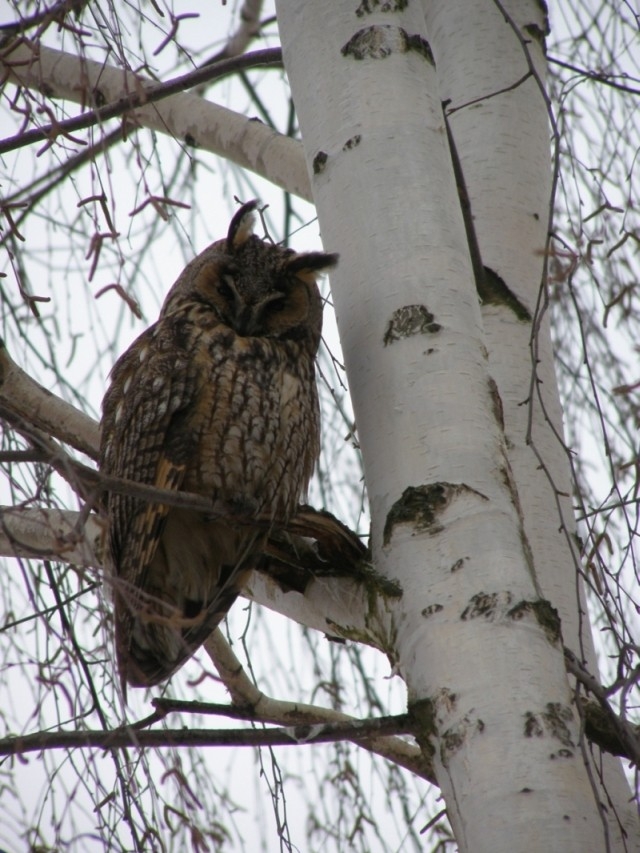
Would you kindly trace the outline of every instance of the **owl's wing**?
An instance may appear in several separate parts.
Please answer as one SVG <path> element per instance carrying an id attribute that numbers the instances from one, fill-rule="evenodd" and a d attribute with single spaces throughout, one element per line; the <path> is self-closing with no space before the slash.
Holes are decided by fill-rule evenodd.
<path id="1" fill-rule="evenodd" d="M 160 321 L 143 333 L 113 368 L 111 385 L 103 402 L 102 437 L 100 467 L 103 473 L 170 491 L 180 490 L 188 462 L 195 449 L 196 438 L 189 429 L 189 419 L 197 398 L 198 366 L 175 342 L 175 324 Z M 117 619 L 132 622 L 134 608 L 126 604 L 135 600 L 137 591 L 144 589 L 147 570 L 159 544 L 169 509 L 166 505 L 111 491 L 108 498 L 109 546 L 114 578 Z"/>

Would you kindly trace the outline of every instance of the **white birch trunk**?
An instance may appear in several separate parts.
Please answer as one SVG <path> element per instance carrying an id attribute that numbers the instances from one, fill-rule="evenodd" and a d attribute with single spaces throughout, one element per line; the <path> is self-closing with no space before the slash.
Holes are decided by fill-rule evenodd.
<path id="1" fill-rule="evenodd" d="M 387 644 L 408 686 L 410 703 L 424 719 L 424 749 L 433 749 L 436 772 L 461 851 L 605 850 L 605 833 L 578 745 L 579 733 L 564 668 L 561 641 L 545 608 L 519 513 L 517 495 L 490 381 L 491 371 L 442 117 L 435 69 L 430 61 L 424 15 L 416 4 L 385 14 L 391 4 L 350 6 L 319 1 L 277 0 L 286 65 L 302 130 L 325 246 L 342 254 L 332 285 L 362 449 L 373 518 L 373 548 L 378 568 L 401 583 L 405 595 L 391 616 Z M 510 199 L 547 182 L 545 157 L 517 182 L 506 179 L 501 191 Z"/>
<path id="2" fill-rule="evenodd" d="M 356 14 L 324 4 L 280 4 L 288 67 L 303 128 L 326 245 L 342 253 L 341 269 L 333 280 L 372 498 L 377 563 L 405 585 L 404 605 L 388 623 L 386 645 L 396 656 L 413 700 L 430 699 L 436 708 L 438 773 L 462 849 L 577 849 L 594 827 L 595 801 L 583 835 L 555 833 L 560 814 L 577 824 L 589 794 L 568 756 L 557 760 L 556 776 L 541 768 L 549 754 L 568 753 L 544 729 L 555 724 L 546 702 L 569 703 L 556 658 L 526 617 L 514 631 L 514 602 L 549 599 L 562 615 L 563 640 L 596 670 L 589 625 L 578 613 L 572 546 L 559 524 L 556 499 L 571 534 L 570 478 L 564 450 L 547 422 L 561 434 L 561 419 L 546 316 L 538 337 L 538 383 L 532 411 L 533 441 L 553 478 L 553 487 L 526 441 L 531 364 L 530 329 L 504 307 L 485 307 L 479 320 L 437 101 L 451 98 L 453 108 L 512 84 L 526 72 L 523 50 L 494 3 L 424 2 L 428 37 L 438 64 L 437 99 L 433 72 L 413 35 L 427 32 L 417 10 L 371 16 L 364 1 Z M 452 114 L 451 123 L 462 163 L 484 260 L 532 311 L 537 298 L 548 201 L 548 141 L 543 102 L 531 82 Z M 179 95 L 135 112 L 137 120 L 153 128 L 195 138 L 205 148 L 227 156 L 307 198 L 310 184 L 301 167 L 298 144 L 192 95 Z M 23 44 L 19 63 L 6 68 L 16 82 L 45 81 L 52 95 L 85 102 L 98 84 L 102 95 L 112 101 L 132 84 L 121 71 L 42 48 L 38 58 Z M 373 627 L 359 591 L 347 598 L 322 581 L 304 599 L 258 577 L 251 593 L 265 604 L 322 630 L 327 618 L 364 636 Z M 610 849 L 618 849 L 618 820 L 629 832 L 626 849 L 640 849 L 635 818 L 618 760 L 603 756 Z M 535 571 L 519 546 L 519 517 L 495 474 L 504 468 L 505 449 L 485 390 L 489 375 L 496 381 L 504 409 L 507 449 Z M 447 512 L 429 527 L 429 492 L 413 492 L 403 505 L 405 523 L 394 526 L 388 547 L 383 547 L 384 520 L 406 486 L 456 483 Z M 542 723 L 541 750 L 525 750 L 511 718 L 536 704 L 528 733 Z M 520 26 L 536 22 L 537 3 L 514 3 Z M 585 849 L 606 849 L 602 826 L 597 823 Z M 340 50 L 355 34 L 376 26 L 378 41 L 360 37 L 342 56 Z M 370 643 L 379 644 L 387 614 L 376 613 Z M 460 621 L 461 606 L 479 593 L 489 593 Z M 95 565 L 92 548 L 64 558 Z M 540 74 L 544 64 L 534 38 L 529 47 Z M 527 827 L 523 847 L 514 844 L 515 824 Z M 424 306 L 434 319 L 419 310 L 393 314 L 404 306 Z M 475 700 L 489 682 L 497 695 Z M 527 630 L 535 634 L 535 647 L 525 647 Z M 475 821 L 494 824 L 477 834 Z M 517 768 L 507 760 L 512 749 L 519 759 Z M 417 529 L 416 506 L 426 531 Z M 566 721 L 574 745 L 576 727 Z M 556 823 L 547 821 L 551 801 Z M 49 548 L 50 527 L 42 545 Z"/>
<path id="3" fill-rule="evenodd" d="M 538 329 L 532 345 L 532 324 L 520 321 L 506 306 L 483 306 L 482 313 L 491 374 L 496 381 L 503 407 L 507 450 L 518 492 L 526 535 L 532 552 L 536 580 L 545 599 L 550 601 L 561 617 L 563 641 L 594 674 L 598 668 L 575 548 L 571 473 L 563 437 L 563 417 L 555 375 L 549 311 L 540 290 L 545 243 L 549 224 L 551 185 L 547 107 L 539 83 L 544 84 L 546 71 L 541 38 L 544 24 L 538 4 L 509 1 L 502 3 L 509 20 L 492 4 L 469 4 L 463 0 L 425 0 L 426 25 L 437 65 L 440 97 L 453 109 L 450 122 L 474 216 L 474 222 L 484 264 L 495 271 L 530 312 Z M 619 822 L 640 850 L 637 815 L 619 759 L 595 750 L 607 784 L 598 792 L 601 800 L 615 803 L 615 811 L 607 810 L 612 840 L 619 837 Z M 482 100 L 488 93 L 502 91 L 527 74 L 530 62 L 537 75 L 497 97 Z M 519 42 L 511 26 L 517 26 L 525 44 Z M 593 779 L 600 786 L 598 769 L 594 768 Z"/>

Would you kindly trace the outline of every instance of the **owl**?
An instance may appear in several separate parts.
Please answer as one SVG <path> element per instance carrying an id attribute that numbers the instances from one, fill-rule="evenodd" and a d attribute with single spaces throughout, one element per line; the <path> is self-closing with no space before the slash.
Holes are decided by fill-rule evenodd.
<path id="1" fill-rule="evenodd" d="M 210 512 L 172 506 L 124 493 L 109 492 L 105 500 L 108 523 L 108 561 L 113 587 L 116 655 L 122 686 L 152 686 L 170 677 L 194 652 L 220 622 L 260 562 L 270 526 L 285 526 L 306 490 L 319 454 L 319 411 L 315 378 L 315 360 L 321 336 L 322 302 L 315 277 L 335 264 L 338 256 L 321 252 L 297 253 L 262 240 L 252 233 L 256 200 L 242 206 L 231 221 L 226 239 L 215 242 L 188 264 L 167 295 L 159 317 L 115 363 L 103 404 L 99 466 L 105 474 L 169 491 L 193 493 L 211 500 Z"/>

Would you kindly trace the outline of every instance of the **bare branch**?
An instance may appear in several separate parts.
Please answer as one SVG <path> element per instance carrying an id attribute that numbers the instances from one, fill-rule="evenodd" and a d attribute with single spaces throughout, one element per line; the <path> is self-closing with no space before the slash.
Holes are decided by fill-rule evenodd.
<path id="1" fill-rule="evenodd" d="M 263 124 L 191 94 L 181 92 L 164 99 L 161 103 L 142 106 L 127 115 L 127 122 L 169 134 L 191 146 L 196 146 L 212 152 L 260 175 L 286 190 L 308 200 L 312 198 L 308 175 L 301 143 L 277 133 Z M 23 42 L 0 57 L 0 68 L 11 82 L 23 87 L 42 90 L 48 97 L 63 98 L 79 103 L 111 104 L 147 86 L 149 82 L 130 72 L 63 52 Z"/>
<path id="2" fill-rule="evenodd" d="M 59 0 L 54 5 L 15 22 L 0 25 L 0 36 L 7 38 L 13 37 L 37 27 L 40 35 L 51 23 L 56 22 L 61 25 L 67 15 L 72 12 L 78 15 L 81 5 L 85 5 L 89 0 Z"/>
<path id="3" fill-rule="evenodd" d="M 243 595 L 306 626 L 340 638 L 353 639 L 383 650 L 388 644 L 388 613 L 385 605 L 388 595 L 374 576 L 363 582 L 362 578 L 367 576 L 366 563 L 358 564 L 343 557 L 338 569 L 327 561 L 324 575 L 319 575 L 314 567 L 322 563 L 322 554 L 331 554 L 326 545 L 319 544 L 319 554 L 302 538 L 279 530 L 270 536 L 267 548 L 267 560 L 263 570 L 254 573 Z M 104 566 L 105 526 L 96 515 L 79 512 L 15 507 L 0 507 L 0 556 L 49 558 L 84 568 Z M 328 514 L 320 513 L 320 539 L 326 539 L 329 527 Z M 315 511 L 305 506 L 301 511 L 306 517 L 305 528 L 310 531 L 310 521 Z M 305 564 L 305 559 L 314 555 L 309 569 Z M 340 541 L 345 535 L 342 529 L 335 537 Z M 341 546 L 333 552 L 339 554 Z M 297 553 L 298 563 L 293 562 Z"/>
<path id="4" fill-rule="evenodd" d="M 93 126 L 123 115 L 135 108 L 160 101 L 204 82 L 209 82 L 240 70 L 258 67 L 282 67 L 282 57 L 280 48 L 272 48 L 220 61 L 195 70 L 163 83 L 146 85 L 121 97 L 116 101 L 105 106 L 99 106 L 80 115 L 66 120 L 52 123 L 43 127 L 24 132 L 0 142 L 0 155 L 39 141 L 53 141 L 59 135 L 67 135 Z M 9 58 L 5 58 L 5 63 L 10 67 L 14 66 L 8 49 Z"/>
<path id="5" fill-rule="evenodd" d="M 50 392 L 24 372 L 10 357 L 3 341 L 0 340 L 0 406 L 26 422 L 81 451 L 91 457 L 96 459 L 99 443 L 99 425 L 94 420 Z"/>
<path id="6" fill-rule="evenodd" d="M 63 561 L 80 568 L 100 567 L 104 560 L 104 550 L 105 528 L 96 515 L 92 514 L 85 518 L 82 513 L 55 509 L 43 509 L 8 507 L 0 507 L 0 555 L 27 558 L 44 558 Z"/>
<path id="7" fill-rule="evenodd" d="M 588 739 L 606 752 L 626 757 L 637 767 L 640 767 L 640 726 L 631 724 L 615 713 L 609 702 L 607 692 L 593 675 L 582 665 L 573 652 L 565 648 L 564 653 L 567 670 L 596 697 L 597 701 L 587 699 L 582 696 L 577 708 L 584 720 L 585 732 Z"/>
<path id="8" fill-rule="evenodd" d="M 561 60 L 557 57 L 547 56 L 549 63 L 574 72 L 589 80 L 600 83 L 630 94 L 640 95 L 640 88 L 634 87 L 621 83 L 614 79 L 613 75 L 605 73 L 601 71 L 595 71 L 579 67 L 573 64 Z"/>
<path id="9" fill-rule="evenodd" d="M 205 66 L 227 58 L 237 56 L 243 53 L 254 38 L 260 33 L 260 16 L 263 5 L 263 0 L 245 0 L 239 13 L 240 24 L 230 37 L 224 47 L 207 61 Z"/>
<path id="10" fill-rule="evenodd" d="M 315 725 L 333 723 L 346 723 L 355 720 L 348 715 L 329 709 L 307 704 L 277 700 L 266 695 L 249 679 L 244 668 L 220 630 L 216 630 L 205 643 L 205 647 L 234 702 L 230 715 L 243 714 L 242 719 L 254 719 L 264 723 L 292 725 Z M 420 749 L 396 737 L 385 737 L 363 742 L 358 738 L 348 738 L 371 752 L 379 755 L 435 784 L 434 768 L 426 760 Z M 212 706 L 212 711 L 206 711 L 207 703 L 187 703 L 161 699 L 153 702 L 158 710 L 210 713 L 220 713 L 219 706 Z"/>
<path id="11" fill-rule="evenodd" d="M 83 748 L 122 749 L 130 747 L 147 748 L 162 748 L 218 746 L 295 746 L 328 743 L 346 739 L 359 741 L 375 736 L 390 733 L 412 733 L 413 724 L 408 714 L 394 716 L 314 725 L 298 725 L 290 727 L 273 729 L 237 729 L 221 730 L 211 729 L 139 730 L 128 726 L 109 731 L 52 731 L 0 739 L 0 755 L 20 755 L 30 752 L 55 749 Z"/>

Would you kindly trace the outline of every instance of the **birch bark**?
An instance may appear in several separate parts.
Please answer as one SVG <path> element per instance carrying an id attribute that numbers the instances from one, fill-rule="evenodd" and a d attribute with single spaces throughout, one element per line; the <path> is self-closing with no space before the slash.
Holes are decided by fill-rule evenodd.
<path id="1" fill-rule="evenodd" d="M 517 487 L 526 537 L 532 552 L 536 580 L 544 596 L 560 614 L 563 642 L 596 674 L 598 667 L 577 556 L 571 496 L 573 492 L 567 446 L 564 441 L 562 411 L 555 375 L 549 313 L 541 284 L 546 239 L 553 210 L 549 145 L 550 130 L 544 93 L 545 68 L 543 36 L 548 26 L 537 4 L 508 1 L 498 4 L 469 4 L 461 0 L 424 0 L 426 23 L 437 66 L 440 97 L 449 103 L 450 124 L 466 185 L 483 263 L 496 272 L 532 315 L 532 323 L 522 322 L 506 305 L 483 305 L 482 316 L 491 374 L 496 383 L 503 407 L 507 453 Z M 598 753 L 599 771 L 594 768 L 593 777 L 603 802 L 615 803 L 615 810 L 606 809 L 611 837 L 620 839 L 620 822 L 639 846 L 637 817 L 619 759 Z"/>
<path id="2" fill-rule="evenodd" d="M 527 538 L 506 443 L 445 132 L 437 76 L 422 9 L 415 4 L 339 4 L 278 0 L 277 6 L 286 66 L 299 118 L 325 245 L 342 256 L 332 287 L 363 455 L 373 523 L 372 544 L 377 567 L 401 584 L 405 594 L 388 621 L 387 649 L 407 683 L 410 703 L 424 721 L 423 749 L 434 752 L 434 765 L 461 851 L 606 850 L 606 830 L 578 748 L 579 730 L 564 669 L 559 625 L 541 587 Z M 531 192 L 545 217 L 548 203 L 548 158 L 536 147 L 547 131 L 538 129 L 532 141 L 519 152 L 529 167 L 501 178 L 497 198 L 514 199 Z M 522 76 L 522 52 L 502 73 L 511 84 Z M 493 57 L 479 55 L 471 73 L 479 76 Z M 499 145 L 508 150 L 515 140 L 505 133 Z M 539 89 L 528 87 L 528 100 L 540 99 Z M 459 38 L 455 50 L 464 53 L 468 42 Z M 538 6 L 522 3 L 536 20 Z M 458 24 L 470 8 L 457 8 Z M 491 15 L 496 6 L 486 2 L 482 10 Z M 544 228 L 531 239 L 543 242 Z"/>

